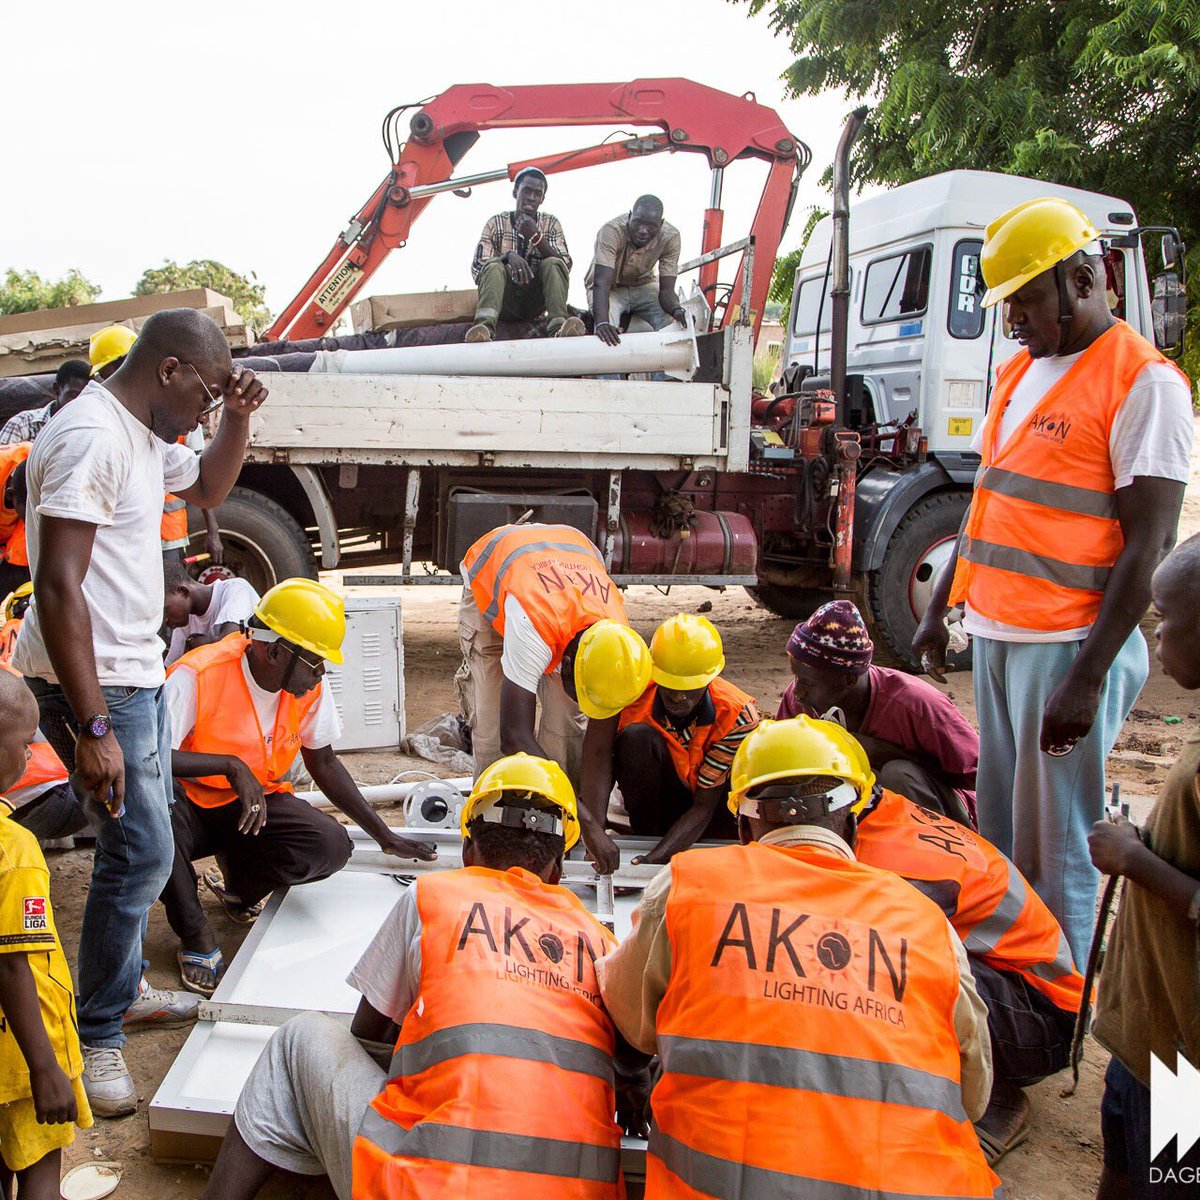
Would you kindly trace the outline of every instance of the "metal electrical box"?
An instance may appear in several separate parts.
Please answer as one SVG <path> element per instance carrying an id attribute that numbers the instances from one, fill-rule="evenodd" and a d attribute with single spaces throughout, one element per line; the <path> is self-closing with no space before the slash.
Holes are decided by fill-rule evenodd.
<path id="1" fill-rule="evenodd" d="M 328 665 L 326 673 L 343 725 L 342 737 L 333 745 L 336 751 L 396 748 L 405 735 L 405 707 L 401 603 L 399 598 L 374 598 L 351 596 L 345 600 L 347 627 L 343 648 L 344 664 Z"/>
<path id="2" fill-rule="evenodd" d="M 594 498 L 586 492 L 560 493 L 517 493 L 485 492 L 456 487 L 449 493 L 444 547 L 438 565 L 455 573 L 470 546 L 483 535 L 503 525 L 518 521 L 526 511 L 533 510 L 533 523 L 571 525 L 589 538 L 595 539 L 598 507 Z"/>

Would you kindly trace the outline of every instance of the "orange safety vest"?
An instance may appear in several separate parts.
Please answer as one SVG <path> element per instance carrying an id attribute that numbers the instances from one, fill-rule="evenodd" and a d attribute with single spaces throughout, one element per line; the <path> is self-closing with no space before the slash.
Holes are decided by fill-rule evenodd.
<path id="1" fill-rule="evenodd" d="M 5 620 L 0 627 L 0 665 L 6 666 L 10 664 L 19 632 L 22 624 L 22 619 L 13 619 Z"/>
<path id="2" fill-rule="evenodd" d="M 293 785 L 284 778 L 300 747 L 300 729 L 305 718 L 322 695 L 319 685 L 298 699 L 281 689 L 275 721 L 269 744 L 260 725 L 241 665 L 250 642 L 247 636 L 236 631 L 218 642 L 199 647 L 181 657 L 167 669 L 168 676 L 178 669 L 190 669 L 196 676 L 197 700 L 195 724 L 178 749 L 199 754 L 232 754 L 246 763 L 266 793 L 293 792 Z M 233 802 L 237 796 L 224 775 L 179 780 L 188 798 L 201 808 L 216 808 Z"/>
<path id="3" fill-rule="evenodd" d="M 0 548 L 0 559 L 16 566 L 29 566 L 26 542 L 25 523 L 12 508 L 5 507 L 2 502 L 9 478 L 17 466 L 28 458 L 32 445 L 29 441 L 0 446 Z"/>
<path id="4" fill-rule="evenodd" d="M 724 738 L 735 727 L 738 717 L 747 704 L 754 705 L 754 699 L 718 675 L 707 687 L 716 711 L 716 718 L 711 725 L 694 728 L 690 741 L 685 745 L 673 727 L 661 725 L 653 716 L 653 703 L 658 685 L 650 683 L 640 697 L 619 714 L 618 732 L 635 723 L 650 725 L 664 740 L 679 778 L 691 792 L 696 790 L 698 774 L 709 749 Z M 757 725 L 757 719 L 745 728 L 749 731 Z"/>
<path id="5" fill-rule="evenodd" d="M 613 1082 L 614 1027 L 601 1001 L 593 960 L 615 949 L 615 940 L 565 887 L 549 885 L 520 867 L 501 871 L 472 867 L 419 877 L 415 887 L 422 932 L 419 999 L 404 1018 L 385 1086 L 366 1111 L 353 1148 L 353 1200 L 420 1200 L 453 1196 L 481 1200 L 617 1200 L 624 1195 Z"/>
<path id="6" fill-rule="evenodd" d="M 962 1104 L 959 1043 L 953 1021 L 960 980 L 950 929 L 938 908 L 894 876 L 846 859 L 826 847 L 754 844 L 687 851 L 672 858 L 666 922 L 672 950 L 671 974 L 656 1017 L 656 1042 L 664 1070 L 653 1096 L 654 1123 L 649 1146 L 647 1195 L 691 1200 L 698 1195 L 736 1199 L 854 1196 L 992 1197 L 1001 1193 Z"/>
<path id="7" fill-rule="evenodd" d="M 163 543 L 186 543 L 188 539 L 188 522 L 186 501 L 168 492 L 164 500 L 160 529 L 160 536 Z"/>
<path id="8" fill-rule="evenodd" d="M 23 790 L 44 784 L 58 784 L 68 782 L 69 774 L 61 760 L 51 745 L 43 740 L 36 740 L 29 745 L 30 755 L 25 772 L 18 782 L 8 789 L 9 793 L 16 794 Z"/>
<path id="9" fill-rule="evenodd" d="M 1054 916 L 1017 869 L 1000 851 L 973 831 L 947 817 L 922 808 L 898 794 L 884 790 L 877 802 L 860 816 L 855 852 L 861 862 L 899 874 L 938 904 L 957 931 L 967 950 L 998 970 L 1017 973 L 1064 1011 L 1078 1013 L 1085 981 L 1077 971 L 1067 941 Z"/>
<path id="10" fill-rule="evenodd" d="M 556 669 L 568 644 L 579 633 L 605 617 L 628 625 L 622 596 L 607 573 L 600 553 L 591 541 L 572 526 L 529 524 L 500 526 L 479 539 L 467 551 L 462 566 L 464 582 L 469 585 L 481 614 L 503 636 L 505 629 L 505 600 L 509 594 L 515 595 L 540 637 L 552 648 L 554 656 L 547 673 Z"/>
<path id="11" fill-rule="evenodd" d="M 1124 545 L 1116 510 L 1115 485 L 1108 438 L 1115 418 L 1139 372 L 1148 364 L 1168 362 L 1155 347 L 1120 320 L 1084 351 L 1079 359 L 1034 407 L 1025 424 L 1002 446 L 997 444 L 1002 417 L 1014 391 L 1033 359 L 1025 349 L 998 367 L 996 387 L 984 427 L 982 461 L 968 515 L 950 597 L 952 605 L 965 601 L 982 616 L 1012 625 L 1049 632 L 1070 630 L 1094 623 L 1111 570 Z"/>

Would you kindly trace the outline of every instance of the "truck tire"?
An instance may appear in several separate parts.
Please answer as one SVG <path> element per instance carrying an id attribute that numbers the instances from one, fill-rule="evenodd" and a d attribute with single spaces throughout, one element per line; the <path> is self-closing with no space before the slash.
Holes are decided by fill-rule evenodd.
<path id="1" fill-rule="evenodd" d="M 225 562 L 237 575 L 246 579 L 261 594 L 282 580 L 295 577 L 317 578 L 317 568 L 310 540 L 306 532 L 281 505 L 259 492 L 235 486 L 217 510 L 218 527 L 225 550 Z"/>
<path id="2" fill-rule="evenodd" d="M 876 640 L 893 659 L 910 670 L 920 671 L 920 664 L 912 653 L 911 642 L 926 604 L 929 590 L 952 548 L 970 499 L 967 491 L 943 491 L 924 497 L 905 515 L 889 540 L 881 569 L 870 573 L 868 584 L 870 616 Z M 948 657 L 948 663 L 958 669 L 971 669 L 971 650 L 969 646 L 966 651 Z"/>
<path id="3" fill-rule="evenodd" d="M 747 585 L 744 589 L 759 605 L 778 616 L 795 620 L 802 620 L 808 617 L 822 604 L 832 598 L 832 593 L 814 588 L 792 587 L 763 582 L 751 587 Z"/>

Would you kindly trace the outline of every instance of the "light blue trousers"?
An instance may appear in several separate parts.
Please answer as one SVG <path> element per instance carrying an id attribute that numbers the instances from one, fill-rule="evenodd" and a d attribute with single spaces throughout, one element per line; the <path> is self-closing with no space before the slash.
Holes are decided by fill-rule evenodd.
<path id="1" fill-rule="evenodd" d="M 1063 757 L 1049 756 L 1040 750 L 1041 725 L 1047 701 L 1079 652 L 1082 642 L 1018 643 L 974 637 L 974 689 L 980 735 L 977 795 L 980 832 L 1012 859 L 1061 924 L 1079 969 L 1084 970 L 1092 938 L 1099 878 L 1088 853 L 1087 836 L 1094 822 L 1104 816 L 1106 759 L 1149 673 L 1148 648 L 1140 629 L 1135 629 L 1117 655 L 1105 679 L 1095 723 L 1088 735 Z"/>

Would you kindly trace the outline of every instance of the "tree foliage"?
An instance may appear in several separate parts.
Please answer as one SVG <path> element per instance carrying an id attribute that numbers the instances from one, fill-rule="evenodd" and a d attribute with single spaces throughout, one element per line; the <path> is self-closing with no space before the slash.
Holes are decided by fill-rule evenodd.
<path id="1" fill-rule="evenodd" d="M 134 288 L 134 294 L 139 296 L 200 287 L 208 288 L 230 298 L 235 310 L 245 323 L 261 333 L 271 324 L 271 314 L 265 303 L 265 285 L 258 284 L 256 276 L 252 271 L 248 277 L 215 260 L 195 260 L 183 265 L 165 259 L 160 267 L 147 268 Z"/>
<path id="2" fill-rule="evenodd" d="M 972 4 L 943 0 L 748 0 L 752 12 L 765 11 L 797 57 L 783 77 L 794 96 L 841 88 L 849 96 L 874 98 L 872 111 L 854 152 L 853 176 L 858 183 L 900 184 L 947 169 L 964 168 L 1011 172 L 1118 196 L 1132 202 L 1142 225 L 1177 225 L 1188 247 L 1191 360 L 1200 363 L 1200 37 L 1200 0 L 977 0 Z"/>
<path id="3" fill-rule="evenodd" d="M 101 288 L 87 279 L 74 268 L 57 280 L 43 279 L 36 271 L 8 268 L 0 288 L 0 315 L 5 315 L 86 304 L 95 301 L 100 294 Z"/>
<path id="4" fill-rule="evenodd" d="M 807 211 L 797 247 L 776 259 L 768 295 L 768 300 L 782 305 L 780 320 L 786 329 L 790 324 L 790 313 L 796 272 L 813 231 L 822 218 L 828 215 L 828 211 L 813 205 Z"/>

